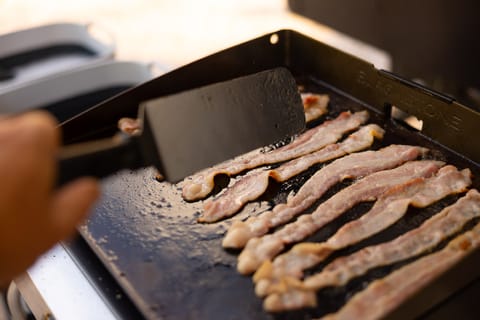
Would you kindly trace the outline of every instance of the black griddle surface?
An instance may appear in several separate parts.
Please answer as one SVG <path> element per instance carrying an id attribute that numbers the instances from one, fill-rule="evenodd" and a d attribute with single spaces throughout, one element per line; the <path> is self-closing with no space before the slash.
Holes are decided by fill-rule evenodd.
<path id="1" fill-rule="evenodd" d="M 258 201 L 250 203 L 236 217 L 214 224 L 200 224 L 196 222 L 201 210 L 203 201 L 188 203 L 182 200 L 180 187 L 156 181 L 154 169 L 147 169 L 134 172 L 125 171 L 105 180 L 103 184 L 103 196 L 90 219 L 80 230 L 82 235 L 146 318 L 151 319 L 279 319 L 301 318 L 307 319 L 334 311 L 356 291 L 365 286 L 380 274 L 373 272 L 359 280 L 337 290 L 323 291 L 320 294 L 326 303 L 314 310 L 274 315 L 268 314 L 262 310 L 262 300 L 255 296 L 251 278 L 239 275 L 236 271 L 236 252 L 228 252 L 222 249 L 221 242 L 225 232 L 234 219 L 242 219 L 269 209 L 274 204 L 284 201 L 289 192 L 298 190 L 304 181 L 322 166 L 317 166 L 280 185 L 274 186 Z M 387 131 L 383 141 L 374 145 L 373 150 L 394 143 L 422 145 L 433 149 L 432 158 L 444 160 L 461 168 L 469 167 L 474 175 L 474 186 L 479 187 L 478 177 L 480 170 L 476 164 L 436 144 L 415 131 L 407 128 L 370 109 L 370 123 L 378 123 Z M 368 108 L 357 101 L 330 89 L 319 81 L 307 77 L 298 79 L 307 92 L 330 93 L 329 115 L 325 119 L 331 118 L 346 110 L 356 111 Z M 377 237 L 373 237 L 370 243 L 386 241 L 390 238 L 389 232 L 406 232 L 453 200 L 450 198 L 422 211 L 422 218 L 411 219 L 412 209 L 407 214 L 407 218 Z M 341 221 L 334 221 L 309 240 L 320 241 L 339 228 Z M 356 206 L 347 212 L 345 220 L 360 215 L 368 210 L 369 204 Z M 357 250 L 370 242 L 365 241 L 348 249 L 345 253 Z M 339 185 L 328 191 L 330 195 L 345 185 Z"/>

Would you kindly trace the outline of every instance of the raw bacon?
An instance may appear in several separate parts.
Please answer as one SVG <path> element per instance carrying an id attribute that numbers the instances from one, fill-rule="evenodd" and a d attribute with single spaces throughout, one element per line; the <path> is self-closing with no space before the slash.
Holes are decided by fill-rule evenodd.
<path id="1" fill-rule="evenodd" d="M 286 223 L 309 207 L 325 193 L 330 187 L 343 180 L 349 178 L 359 178 L 377 171 L 393 168 L 407 161 L 416 159 L 419 156 L 426 153 L 426 149 L 414 146 L 392 145 L 377 151 L 368 151 L 347 156 L 337 160 L 326 166 L 313 175 L 300 189 L 295 196 L 289 198 L 286 204 L 280 204 L 274 207 L 271 211 L 267 211 L 256 217 L 251 217 L 246 222 L 239 221 L 235 222 L 230 228 L 222 243 L 223 247 L 234 248 L 240 248 L 244 247 L 248 240 L 252 238 L 261 236 L 267 233 L 269 229 Z M 282 175 L 285 170 L 280 167 L 275 172 Z M 294 161 L 299 161 L 302 159 L 298 159 Z"/>
<path id="2" fill-rule="evenodd" d="M 274 257 L 283 250 L 286 244 L 291 244 L 300 241 L 313 233 L 358 203 L 366 201 L 373 201 L 383 193 L 392 187 L 406 182 L 419 177 L 428 177 L 434 174 L 444 163 L 440 161 L 426 160 L 424 161 L 412 161 L 394 169 L 377 172 L 370 175 L 362 179 L 350 186 L 342 190 L 320 205 L 312 214 L 305 214 L 301 216 L 294 222 L 287 225 L 278 231 L 272 234 L 266 235 L 260 238 L 254 238 L 250 239 L 238 258 L 237 270 L 243 274 L 248 274 L 254 272 L 265 261 Z"/>
<path id="3" fill-rule="evenodd" d="M 339 140 L 345 133 L 356 129 L 368 120 L 368 112 L 364 111 L 360 111 L 353 114 L 349 112 L 343 112 L 337 118 L 327 121 L 295 138 L 294 141 L 289 144 L 269 152 L 261 152 L 263 149 L 258 149 L 215 166 L 204 170 L 186 179 L 182 182 L 183 186 L 182 195 L 185 200 L 192 201 L 201 199 L 207 196 L 213 189 L 215 176 L 219 174 L 234 175 L 249 169 L 264 165 L 286 161 L 311 153 Z"/>
<path id="4" fill-rule="evenodd" d="M 305 118 L 306 122 L 310 122 L 319 118 L 323 115 L 327 113 L 327 108 L 329 101 L 329 96 L 324 94 L 302 93 L 301 96 L 304 108 Z"/>
<path id="5" fill-rule="evenodd" d="M 242 177 L 222 194 L 216 198 L 207 200 L 204 205 L 204 213 L 199 219 L 200 222 L 214 222 L 232 215 L 242 208 L 248 202 L 254 200 L 263 194 L 266 190 L 268 186 L 270 176 L 278 182 L 282 182 L 306 170 L 313 165 L 319 163 L 343 156 L 346 154 L 368 148 L 374 142 L 374 138 L 382 139 L 384 131 L 378 125 L 372 124 L 362 127 L 340 143 L 335 144 L 331 144 L 315 152 L 290 161 L 273 170 L 254 170 Z"/>
<path id="6" fill-rule="evenodd" d="M 355 319 L 360 319 L 371 320 L 383 318 L 422 288 L 448 270 L 480 246 L 480 224 L 477 224 L 472 230 L 455 238 L 442 250 L 424 257 L 395 271 L 384 278 L 374 281 L 364 290 L 353 296 L 347 304 L 336 313 L 325 316 L 323 319 L 328 320 Z"/>
<path id="7" fill-rule="evenodd" d="M 459 171 L 453 166 L 449 165 L 440 169 L 436 176 L 429 178 L 419 178 L 401 185 L 394 187 L 379 198 L 371 210 L 358 219 L 346 224 L 324 243 L 301 243 L 294 246 L 290 251 L 277 257 L 269 267 L 269 272 L 259 271 L 255 279 L 257 283 L 256 290 L 257 295 L 264 296 L 275 292 L 279 280 L 286 276 L 300 279 L 303 275 L 303 271 L 321 262 L 332 253 L 367 238 L 391 225 L 400 219 L 407 211 L 409 205 L 420 208 L 426 207 L 450 194 L 464 192 L 471 183 L 471 173 L 469 169 Z"/>
<path id="8" fill-rule="evenodd" d="M 350 279 L 363 274 L 370 269 L 378 266 L 390 264 L 420 254 L 420 253 L 432 248 L 442 240 L 457 231 L 466 223 L 472 219 L 480 215 L 480 194 L 475 190 L 471 190 L 462 198 L 453 205 L 446 208 L 434 216 L 423 223 L 420 227 L 408 232 L 401 236 L 389 242 L 363 249 L 349 256 L 337 259 L 327 266 L 322 273 L 304 280 L 307 287 L 316 287 L 322 284 L 323 281 L 339 277 L 341 281 L 327 284 L 328 285 L 341 285 L 346 283 Z"/>
<path id="9" fill-rule="evenodd" d="M 137 135 L 141 133 L 141 126 L 142 128 L 141 122 L 142 121 L 137 118 L 129 118 L 126 117 L 122 118 L 118 121 L 117 126 L 119 130 L 130 135 Z"/>
<path id="10" fill-rule="evenodd" d="M 276 311 L 299 308 L 312 305 L 312 298 L 315 299 L 315 291 L 325 287 L 344 285 L 353 278 L 357 277 L 376 267 L 387 265 L 413 257 L 432 249 L 445 239 L 459 231 L 468 221 L 480 216 L 480 193 L 476 190 L 470 190 L 467 194 L 452 205 L 444 209 L 426 221 L 419 227 L 389 242 L 374 246 L 365 248 L 349 256 L 338 258 L 328 265 L 319 273 L 305 279 L 303 285 L 296 279 L 289 279 L 288 283 L 296 285 L 284 286 L 283 292 L 270 295 L 264 302 L 265 310 Z M 463 240 L 454 240 L 455 246 L 468 249 L 470 244 L 462 245 Z M 425 271 L 436 267 L 436 262 L 425 267 Z M 474 230 L 475 237 L 480 236 L 478 225 Z M 394 285 L 402 286 L 401 281 Z M 403 268 L 417 263 L 421 259 Z M 449 246 L 441 252 L 448 250 Z M 439 258 L 438 263 L 443 259 Z"/>

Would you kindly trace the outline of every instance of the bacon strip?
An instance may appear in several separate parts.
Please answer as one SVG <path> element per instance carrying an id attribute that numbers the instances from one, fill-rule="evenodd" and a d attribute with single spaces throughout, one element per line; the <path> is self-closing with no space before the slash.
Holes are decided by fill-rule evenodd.
<path id="1" fill-rule="evenodd" d="M 464 192 L 471 183 L 471 173 L 469 169 L 459 171 L 453 166 L 449 165 L 440 169 L 436 176 L 429 178 L 420 178 L 410 181 L 405 184 L 394 187 L 379 198 L 371 210 L 358 219 L 346 224 L 324 243 L 301 243 L 294 246 L 290 251 L 277 257 L 266 270 L 259 269 L 255 275 L 257 295 L 262 296 L 276 292 L 279 280 L 286 276 L 300 279 L 303 275 L 303 271 L 321 262 L 335 251 L 346 247 L 369 237 L 383 230 L 397 221 L 405 215 L 409 206 L 423 208 L 451 194 Z"/>
<path id="2" fill-rule="evenodd" d="M 354 295 L 348 303 L 336 313 L 325 316 L 323 319 L 328 320 L 355 319 L 379 319 L 383 318 L 413 295 L 432 281 L 454 266 L 472 252 L 480 247 L 480 224 L 477 224 L 472 230 L 455 238 L 442 250 L 424 257 L 395 271 L 384 278 L 374 281 L 364 290 Z"/>
<path id="3" fill-rule="evenodd" d="M 276 169 L 268 170 L 251 171 L 226 190 L 227 191 L 216 198 L 207 200 L 204 205 L 204 213 L 199 219 L 200 222 L 214 222 L 232 215 L 243 207 L 248 202 L 256 199 L 266 191 L 268 186 L 270 177 L 279 182 L 283 182 L 300 173 L 306 170 L 313 165 L 319 163 L 343 156 L 343 155 L 365 149 L 372 145 L 375 138 L 383 138 L 384 130 L 377 125 L 371 124 L 360 128 L 341 143 L 331 144 L 315 152 L 285 163 Z"/>
<path id="4" fill-rule="evenodd" d="M 141 120 L 137 118 L 129 118 L 125 117 L 123 118 L 122 118 L 118 121 L 117 126 L 119 130 L 130 135 L 137 135 L 141 133 L 141 126 L 142 128 Z"/>
<path id="5" fill-rule="evenodd" d="M 349 256 L 338 258 L 324 268 L 322 272 L 305 279 L 303 283 L 294 278 L 288 280 L 284 279 L 282 283 L 289 282 L 284 287 L 283 291 L 270 295 L 264 302 L 265 309 L 271 311 L 277 311 L 295 309 L 315 305 L 315 291 L 328 286 L 339 286 L 344 285 L 353 278 L 363 275 L 369 270 L 376 267 L 387 265 L 416 256 L 437 246 L 441 241 L 459 231 L 469 221 L 480 216 L 480 193 L 476 190 L 471 190 L 455 203 L 424 222 L 421 226 L 389 242 L 365 248 Z M 432 264 L 425 270 L 433 268 L 436 264 Z"/>
<path id="6" fill-rule="evenodd" d="M 272 234 L 266 235 L 260 238 L 254 238 L 250 239 L 241 254 L 239 255 L 237 269 L 241 274 L 248 274 L 257 270 L 260 265 L 265 261 L 274 257 L 284 249 L 285 245 L 297 242 L 312 234 L 319 229 L 358 203 L 366 201 L 372 201 L 389 189 L 394 186 L 419 177 L 428 177 L 435 173 L 445 163 L 438 161 L 429 160 L 427 161 L 412 161 L 394 169 L 377 172 L 370 175 L 362 179 L 350 186 L 342 190 L 323 203 L 311 214 L 305 214 L 301 216 L 294 222 L 289 224 Z"/>
<path id="7" fill-rule="evenodd" d="M 419 254 L 434 247 L 442 240 L 461 229 L 465 223 L 476 217 L 480 216 L 480 194 L 475 190 L 470 190 L 466 196 L 426 221 L 419 227 L 389 242 L 374 246 L 365 248 L 349 256 L 337 259 L 327 266 L 322 273 L 311 277 L 305 280 L 306 286 L 310 288 L 327 285 L 340 285 L 345 284 L 348 280 L 363 274 L 372 268 L 397 262 Z M 361 260 L 361 266 L 357 265 Z M 335 282 L 330 282 L 336 278 Z"/>
<path id="8" fill-rule="evenodd" d="M 326 166 L 313 175 L 300 189 L 295 196 L 289 198 L 286 204 L 280 204 L 274 207 L 271 211 L 267 211 L 256 217 L 252 217 L 244 222 L 240 221 L 236 221 L 229 229 L 223 241 L 222 246 L 230 248 L 243 248 L 249 239 L 261 236 L 267 233 L 269 229 L 286 223 L 309 207 L 317 200 L 331 187 L 340 181 L 349 178 L 358 178 L 382 170 L 393 168 L 409 160 L 413 160 L 422 154 L 426 152 L 426 149 L 414 146 L 391 145 L 378 151 L 369 151 L 350 155 L 337 160 Z M 280 169 L 276 171 L 283 175 L 286 170 Z M 294 161 L 300 161 L 300 159 Z"/>
<path id="9" fill-rule="evenodd" d="M 205 197 L 213 190 L 214 184 L 214 177 L 219 174 L 234 175 L 246 170 L 254 168 L 259 166 L 281 162 L 293 159 L 320 149 L 327 145 L 335 142 L 341 138 L 343 134 L 356 129 L 368 120 L 368 112 L 363 111 L 352 114 L 349 112 L 343 112 L 335 119 L 327 121 L 295 138 L 294 142 L 269 152 L 263 153 L 258 149 L 215 166 L 204 170 L 184 180 L 182 194 L 185 200 L 192 201 L 201 199 Z"/>
<path id="10" fill-rule="evenodd" d="M 301 96 L 304 108 L 305 117 L 306 123 L 317 119 L 328 112 L 327 108 L 329 101 L 329 96 L 324 94 L 302 93 Z"/>

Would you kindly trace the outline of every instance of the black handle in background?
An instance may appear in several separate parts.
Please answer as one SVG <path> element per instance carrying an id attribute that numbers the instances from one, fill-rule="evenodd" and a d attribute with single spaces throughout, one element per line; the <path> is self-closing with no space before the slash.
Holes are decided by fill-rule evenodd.
<path id="1" fill-rule="evenodd" d="M 14 74 L 11 70 L 4 68 L 3 69 L 0 65 L 0 81 L 4 81 L 9 80 L 14 78 Z"/>
<path id="2" fill-rule="evenodd" d="M 60 186 L 79 177 L 87 176 L 91 176 L 99 178 L 105 177 L 122 169 L 136 169 L 147 165 L 144 160 L 138 147 L 138 141 L 139 137 L 126 137 L 118 135 L 114 137 L 91 142 L 69 145 L 61 149 L 59 157 L 59 168 L 57 186 Z"/>

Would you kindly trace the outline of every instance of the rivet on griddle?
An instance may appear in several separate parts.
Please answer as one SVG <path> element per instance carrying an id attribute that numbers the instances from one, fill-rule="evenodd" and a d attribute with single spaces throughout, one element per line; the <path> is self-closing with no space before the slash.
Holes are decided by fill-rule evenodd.
<path id="1" fill-rule="evenodd" d="M 279 38 L 278 34 L 275 33 L 271 35 L 269 41 L 270 39 L 270 43 L 273 45 L 277 44 L 279 42 Z"/>

